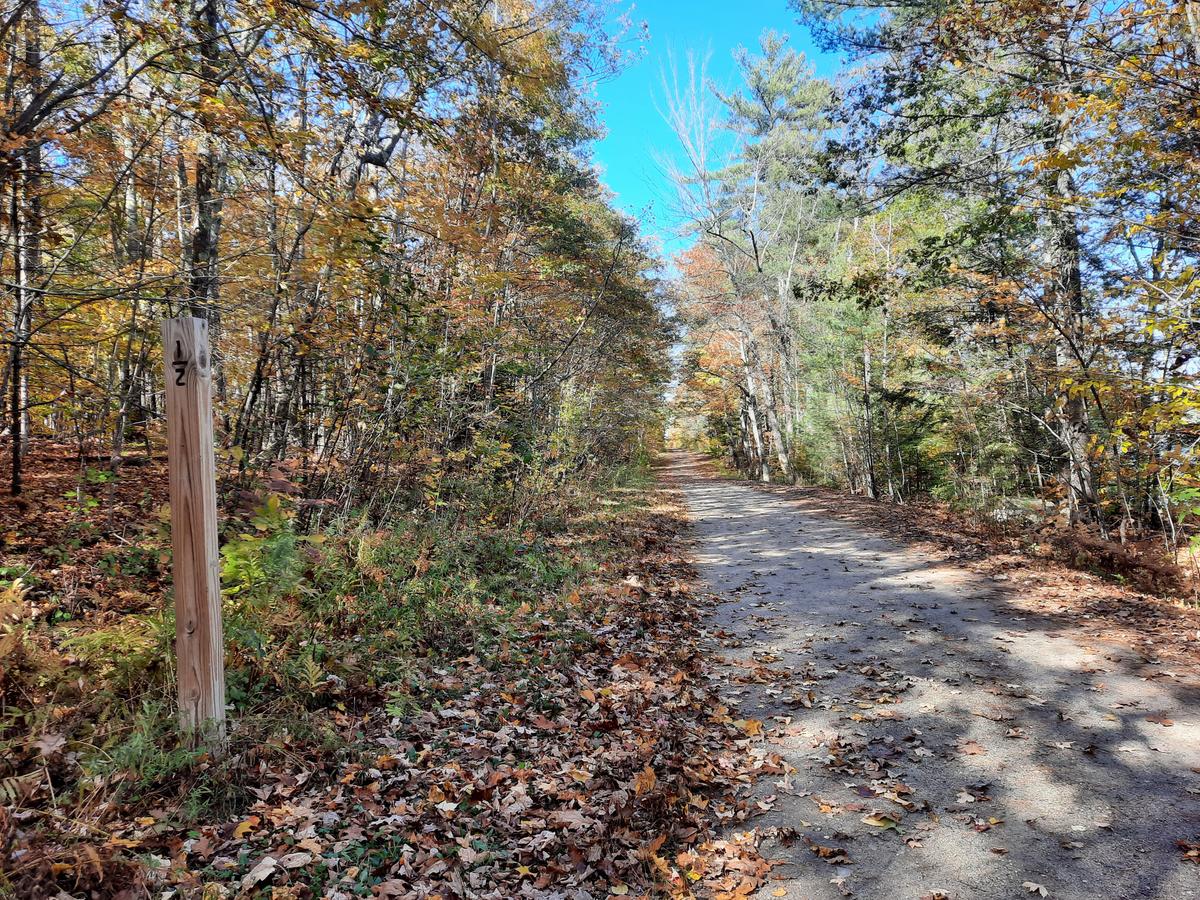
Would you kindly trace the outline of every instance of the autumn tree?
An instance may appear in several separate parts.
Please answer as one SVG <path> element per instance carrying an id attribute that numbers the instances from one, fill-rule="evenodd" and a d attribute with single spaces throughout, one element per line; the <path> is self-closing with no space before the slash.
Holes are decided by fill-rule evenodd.
<path id="1" fill-rule="evenodd" d="M 776 302 L 755 302 L 759 346 L 793 388 L 778 412 L 789 462 L 804 477 L 836 481 L 895 500 L 926 491 L 1005 517 L 1031 515 L 1030 498 L 1061 505 L 1063 520 L 1124 536 L 1134 526 L 1159 525 L 1172 541 L 1194 495 L 1190 310 L 1195 288 L 1195 177 L 1187 158 L 1194 146 L 1196 48 L 1189 4 L 1067 7 L 1037 2 L 999 9 L 974 3 L 804 3 L 799 6 L 805 24 L 860 66 L 807 129 L 806 150 L 799 155 L 760 136 L 734 143 L 731 166 L 694 165 L 697 147 L 712 155 L 713 141 L 684 141 L 692 171 L 685 192 L 725 211 L 708 221 L 761 223 L 741 230 L 723 225 L 706 236 L 749 270 L 777 273 Z M 753 219 L 735 188 L 715 179 L 718 171 L 744 179 L 759 215 Z M 802 227 L 791 229 L 768 211 L 803 206 Z M 742 73 L 747 97 L 766 97 L 762 72 Z M 788 179 L 756 178 L 754 172 L 799 171 Z M 764 43 L 763 71 L 771 71 L 769 45 Z"/>
<path id="2" fill-rule="evenodd" d="M 6 172 L 5 312 L 9 330 L 10 433 L 19 452 L 28 440 L 72 444 L 81 458 L 104 451 L 116 473 L 131 445 L 156 454 L 161 434 L 156 348 L 157 318 L 184 312 L 209 318 L 214 338 L 217 426 L 232 488 L 284 467 L 302 495 L 383 515 L 399 503 L 438 504 L 428 485 L 506 493 L 516 516 L 542 496 L 545 472 L 569 473 L 580 459 L 599 466 L 652 445 L 666 331 L 648 252 L 632 225 L 612 210 L 581 149 L 598 129 L 583 84 L 620 66 L 621 54 L 599 8 L 507 2 L 248 4 L 227 0 L 200 0 L 184 9 L 117 4 L 82 22 L 72 11 L 23 2 L 4 19 Z M 22 452 L 13 453 L 14 490 L 18 490 Z"/>

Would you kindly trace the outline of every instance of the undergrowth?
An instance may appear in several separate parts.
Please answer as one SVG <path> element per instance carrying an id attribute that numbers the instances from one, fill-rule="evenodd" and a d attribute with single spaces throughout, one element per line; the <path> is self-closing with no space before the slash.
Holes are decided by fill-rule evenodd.
<path id="1" fill-rule="evenodd" d="M 153 521 L 134 543 L 105 553 L 103 565 L 125 585 L 130 608 L 82 610 L 51 595 L 29 602 L 29 572 L 0 581 L 0 798 L 13 813 L 0 818 L 0 844 L 41 833 L 60 847 L 89 836 L 107 821 L 150 809 L 177 825 L 228 814 L 247 804 L 260 769 L 289 760 L 311 772 L 315 760 L 353 753 L 355 727 L 365 711 L 383 706 L 392 715 L 409 716 L 435 706 L 447 688 L 430 675 L 440 662 L 469 655 L 508 666 L 543 662 L 546 654 L 569 652 L 572 637 L 534 648 L 515 645 L 516 621 L 535 607 L 545 616 L 547 597 L 567 596 L 606 554 L 603 519 L 624 510 L 648 477 L 645 466 L 634 466 L 592 486 L 580 503 L 565 504 L 549 514 L 503 526 L 482 515 L 478 524 L 441 521 L 436 516 L 379 527 L 360 513 L 324 523 L 319 533 L 301 534 L 295 504 L 279 494 L 265 495 L 250 514 L 225 521 L 221 555 L 230 735 L 227 750 L 219 758 L 190 746 L 175 727 L 174 621 L 169 598 L 152 599 L 158 572 L 169 571 L 167 531 Z M 572 535 L 570 524 L 592 526 L 586 540 Z"/>

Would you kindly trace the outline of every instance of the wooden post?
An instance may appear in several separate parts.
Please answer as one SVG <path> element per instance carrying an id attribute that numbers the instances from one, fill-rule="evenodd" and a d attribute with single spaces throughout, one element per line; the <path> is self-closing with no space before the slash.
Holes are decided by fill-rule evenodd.
<path id="1" fill-rule="evenodd" d="M 165 403 L 167 422 L 169 478 L 180 724 L 183 729 L 200 738 L 222 743 L 225 736 L 225 699 L 224 656 L 218 547 L 214 448 L 211 395 L 211 360 L 207 320 L 184 317 L 162 321 L 162 331 L 166 380 Z"/>

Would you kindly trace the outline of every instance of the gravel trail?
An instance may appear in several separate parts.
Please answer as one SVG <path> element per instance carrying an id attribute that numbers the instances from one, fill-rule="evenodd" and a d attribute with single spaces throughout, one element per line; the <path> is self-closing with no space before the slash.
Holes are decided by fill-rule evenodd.
<path id="1" fill-rule="evenodd" d="M 758 789 L 763 814 L 731 831 L 759 828 L 764 857 L 782 861 L 756 897 L 811 898 L 1012 898 L 1046 896 L 1054 898 L 1200 898 L 1200 865 L 1185 861 L 1177 841 L 1200 841 L 1200 689 L 1162 675 L 1130 649 L 1107 644 L 1007 604 L 1004 586 L 820 512 L 821 503 L 712 477 L 700 456 L 668 453 L 667 474 L 683 492 L 695 527 L 695 559 L 707 586 L 723 600 L 705 627 L 712 653 L 721 658 L 722 692 L 734 718 L 763 721 L 769 744 L 794 771 Z"/>

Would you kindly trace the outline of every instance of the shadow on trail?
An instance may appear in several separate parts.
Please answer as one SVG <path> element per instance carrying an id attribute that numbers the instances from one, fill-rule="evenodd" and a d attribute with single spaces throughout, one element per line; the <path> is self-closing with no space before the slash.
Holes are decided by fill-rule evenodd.
<path id="1" fill-rule="evenodd" d="M 797 771 L 790 780 L 761 788 L 769 810 L 748 825 L 769 829 L 764 854 L 789 861 L 759 896 L 820 897 L 918 897 L 939 891 L 954 899 L 1029 896 L 1027 883 L 1044 886 L 1052 898 L 1200 898 L 1200 866 L 1184 862 L 1176 841 L 1200 840 L 1200 753 L 1200 689 L 1162 679 L 1135 651 L 1089 638 L 1064 617 L 1033 614 L 1011 603 L 1014 591 L 867 530 L 797 505 L 784 496 L 708 476 L 699 458 L 672 453 L 666 472 L 684 492 L 696 524 L 696 562 L 714 592 L 726 598 L 710 624 L 729 663 L 722 668 L 723 693 L 741 715 L 775 722 L 771 742 Z M 846 849 L 851 864 L 826 863 L 807 847 L 805 837 L 820 846 Z M 895 828 L 863 823 L 875 813 L 898 820 Z"/>

